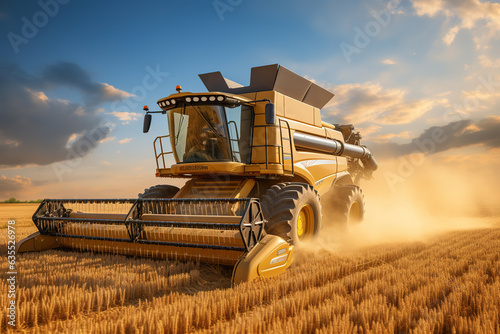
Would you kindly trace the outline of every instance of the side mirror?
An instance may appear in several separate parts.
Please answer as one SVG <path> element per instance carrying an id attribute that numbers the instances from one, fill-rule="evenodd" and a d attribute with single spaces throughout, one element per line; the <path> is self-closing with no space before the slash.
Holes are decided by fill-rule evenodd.
<path id="1" fill-rule="evenodd" d="M 144 118 L 143 129 L 143 133 L 147 133 L 149 131 L 151 123 L 152 117 L 152 115 L 150 114 L 145 114 Z"/>
<path id="2" fill-rule="evenodd" d="M 275 112 L 275 104 L 271 103 L 267 103 L 265 107 L 265 116 L 266 124 L 270 125 L 275 124 L 276 113 Z"/>

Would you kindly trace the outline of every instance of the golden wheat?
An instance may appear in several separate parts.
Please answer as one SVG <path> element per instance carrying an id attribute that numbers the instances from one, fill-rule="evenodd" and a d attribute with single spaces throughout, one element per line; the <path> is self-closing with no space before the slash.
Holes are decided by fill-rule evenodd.
<path id="1" fill-rule="evenodd" d="M 38 333 L 54 332 L 75 333 L 243 333 L 276 332 L 299 333 L 372 333 L 391 332 L 426 333 L 489 333 L 500 332 L 500 227 L 449 232 L 423 242 L 384 244 L 346 253 L 303 253 L 293 267 L 280 277 L 231 287 L 229 282 L 230 270 L 187 262 L 163 261 L 100 254 L 54 251 L 18 255 L 17 323 L 19 331 Z M 27 206 L 24 213 L 16 212 L 18 237 L 35 231 L 29 220 L 33 208 Z M 6 323 L 6 309 L 0 309 L 0 331 L 11 330 Z M 6 233 L 2 233 L 0 248 L 6 250 Z M 7 305 L 7 296 L 4 292 L 0 297 L 0 305 Z M 0 206 L 0 219 L 11 219 Z M 7 291 L 6 280 L 1 280 L 0 289 Z M 7 273 L 7 265 L 2 261 L 0 272 Z"/>

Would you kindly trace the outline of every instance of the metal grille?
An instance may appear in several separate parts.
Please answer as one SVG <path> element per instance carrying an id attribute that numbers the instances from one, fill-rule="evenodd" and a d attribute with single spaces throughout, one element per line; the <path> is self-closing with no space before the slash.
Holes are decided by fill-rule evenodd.
<path id="1" fill-rule="evenodd" d="M 137 244 L 169 246 L 247 252 L 260 241 L 264 227 L 264 222 L 258 199 L 139 199 L 134 201 L 126 199 L 112 200 L 44 200 L 35 213 L 33 219 L 41 234 L 50 235 L 56 237 L 115 242 L 125 242 Z M 146 220 L 142 217 L 158 218 L 154 220 Z M 217 217 L 225 222 L 217 222 Z M 82 209 L 95 210 L 83 212 Z M 178 218 L 187 218 L 184 222 Z M 127 213 L 126 207 L 130 208 Z"/>
<path id="2" fill-rule="evenodd" d="M 137 203 L 140 207 L 141 213 L 187 215 L 223 215 L 242 216 L 244 208 L 249 199 L 222 198 L 218 199 L 210 198 L 212 199 L 142 199 Z"/>

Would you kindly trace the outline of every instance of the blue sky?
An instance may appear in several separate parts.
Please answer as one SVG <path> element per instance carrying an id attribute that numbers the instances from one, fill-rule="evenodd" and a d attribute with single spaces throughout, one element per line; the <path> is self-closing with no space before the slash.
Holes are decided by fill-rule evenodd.
<path id="1" fill-rule="evenodd" d="M 361 129 L 367 144 L 387 160 L 416 151 L 408 146 L 412 139 L 421 138 L 430 127 L 442 127 L 453 121 L 464 121 L 459 133 L 449 134 L 455 138 L 439 150 L 450 155 L 460 155 L 460 150 L 474 148 L 476 154 L 498 155 L 498 142 L 488 136 L 499 129 L 500 75 L 499 43 L 500 31 L 500 4 L 477 0 L 349 1 L 261 1 L 239 0 L 201 1 L 112 1 L 44 0 L 38 1 L 3 1 L 0 7 L 1 86 L 5 103 L 0 116 L 0 167 L 0 199 L 14 197 L 25 199 L 48 197 L 133 197 L 144 188 L 157 183 L 152 142 L 155 136 L 166 133 L 165 120 L 156 117 L 150 134 L 142 134 L 142 106 L 147 103 L 153 109 L 157 100 L 174 92 L 176 84 L 181 84 L 185 91 L 206 91 L 197 74 L 219 70 L 230 79 L 248 85 L 250 67 L 278 63 L 334 92 L 336 96 L 322 112 L 324 119 L 336 123 L 352 122 Z M 81 160 L 71 161 L 64 150 L 81 136 L 90 133 L 99 134 L 99 126 L 111 127 Z M 37 31 L 28 31 L 31 24 Z M 353 51 L 346 56 L 345 49 Z"/>

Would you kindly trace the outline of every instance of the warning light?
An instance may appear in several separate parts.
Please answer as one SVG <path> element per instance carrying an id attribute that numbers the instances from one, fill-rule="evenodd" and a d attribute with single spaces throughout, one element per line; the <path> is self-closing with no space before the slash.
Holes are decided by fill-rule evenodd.
<path id="1" fill-rule="evenodd" d="M 149 108 L 146 104 L 143 108 L 144 111 L 149 111 Z"/>
<path id="2" fill-rule="evenodd" d="M 182 90 L 182 89 L 181 85 L 177 85 L 176 87 L 176 91 L 180 93 Z"/>

